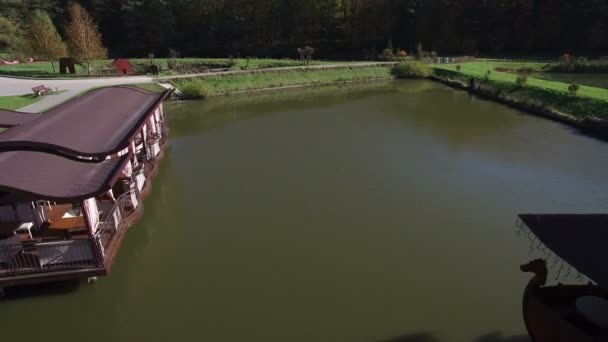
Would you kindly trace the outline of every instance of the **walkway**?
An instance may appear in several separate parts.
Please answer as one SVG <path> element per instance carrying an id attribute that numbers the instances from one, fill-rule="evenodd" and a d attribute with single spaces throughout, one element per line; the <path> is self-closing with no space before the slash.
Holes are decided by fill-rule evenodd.
<path id="1" fill-rule="evenodd" d="M 58 89 L 61 93 L 54 95 L 49 95 L 45 96 L 39 101 L 29 106 L 20 109 L 20 111 L 34 113 L 41 112 L 57 105 L 79 94 L 92 88 L 109 86 L 152 82 L 154 78 L 146 76 L 135 76 L 131 77 L 95 78 L 65 80 L 67 79 L 47 79 L 39 80 L 4 77 L 0 77 L 0 96 L 11 96 L 27 94 L 32 94 L 31 88 L 42 84 L 53 89 Z"/>
<path id="2" fill-rule="evenodd" d="M 45 96 L 38 102 L 26 107 L 20 109 L 20 111 L 34 113 L 41 112 L 57 105 L 79 94 L 92 88 L 119 85 L 146 83 L 181 78 L 204 77 L 211 77 L 219 75 L 249 74 L 272 70 L 273 71 L 285 71 L 305 69 L 327 69 L 349 67 L 367 67 L 377 65 L 385 65 L 394 64 L 391 62 L 353 62 L 351 63 L 342 63 L 318 65 L 246 70 L 239 70 L 224 72 L 205 73 L 181 75 L 156 77 L 146 76 L 113 77 L 105 78 L 95 78 L 55 79 L 42 79 L 16 78 L 0 76 L 0 96 L 13 96 L 33 93 L 31 88 L 42 84 L 53 89 L 57 89 L 61 92 L 56 95 L 49 95 Z"/>

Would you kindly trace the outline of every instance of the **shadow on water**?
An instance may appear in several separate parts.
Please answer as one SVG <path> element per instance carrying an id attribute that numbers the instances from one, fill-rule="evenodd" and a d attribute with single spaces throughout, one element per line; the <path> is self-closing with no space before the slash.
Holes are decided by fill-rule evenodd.
<path id="1" fill-rule="evenodd" d="M 526 335 L 522 335 L 506 336 L 499 332 L 492 332 L 478 338 L 475 342 L 531 342 L 530 338 Z"/>
<path id="2" fill-rule="evenodd" d="M 435 337 L 429 333 L 417 333 L 415 334 L 411 334 L 403 335 L 383 340 L 377 341 L 380 342 L 441 342 Z"/>
<path id="3" fill-rule="evenodd" d="M 481 336 L 470 342 L 531 342 L 530 338 L 526 335 L 522 335 L 504 336 L 501 332 L 496 331 Z M 436 337 L 432 334 L 427 332 L 422 333 L 408 334 L 395 337 L 378 341 L 379 342 L 442 342 Z"/>
<path id="4" fill-rule="evenodd" d="M 30 299 L 38 297 L 61 296 L 72 294 L 81 288 L 82 282 L 80 281 L 64 281 L 66 282 L 61 282 L 14 287 L 5 289 L 5 293 L 4 297 L 0 299 L 0 302 L 13 301 L 26 299 Z"/>

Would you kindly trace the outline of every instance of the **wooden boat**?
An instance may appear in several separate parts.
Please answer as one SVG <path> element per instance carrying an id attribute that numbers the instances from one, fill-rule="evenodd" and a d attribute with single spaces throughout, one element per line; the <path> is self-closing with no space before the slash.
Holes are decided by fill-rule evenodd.
<path id="1" fill-rule="evenodd" d="M 526 327 L 533 342 L 563 342 L 608 341 L 608 289 L 605 282 L 608 269 L 602 265 L 608 249 L 599 247 L 607 240 L 602 239 L 608 230 L 608 215 L 520 215 L 521 221 L 542 243 L 563 260 L 591 279 L 597 279 L 598 284 L 569 285 L 559 284 L 552 286 L 546 286 L 549 273 L 546 260 L 538 259 L 520 267 L 521 271 L 534 274 L 525 289 L 523 299 L 523 316 Z"/>

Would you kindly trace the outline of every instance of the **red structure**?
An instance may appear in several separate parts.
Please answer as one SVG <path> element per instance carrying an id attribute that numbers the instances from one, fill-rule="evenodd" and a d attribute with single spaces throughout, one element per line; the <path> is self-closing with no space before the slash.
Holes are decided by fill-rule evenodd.
<path id="1" fill-rule="evenodd" d="M 118 75 L 132 75 L 133 73 L 133 67 L 129 60 L 127 59 L 119 58 L 121 59 L 117 59 L 112 63 L 114 66 Z"/>

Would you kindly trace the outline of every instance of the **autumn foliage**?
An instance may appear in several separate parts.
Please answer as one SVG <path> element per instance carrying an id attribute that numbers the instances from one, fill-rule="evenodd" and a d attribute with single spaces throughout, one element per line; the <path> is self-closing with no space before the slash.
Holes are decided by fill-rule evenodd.
<path id="1" fill-rule="evenodd" d="M 71 56 L 80 62 L 86 64 L 89 75 L 91 74 L 91 61 L 99 59 L 103 59 L 107 58 L 107 50 L 102 41 L 102 37 L 88 12 L 78 3 L 73 3 L 68 9 L 70 20 L 65 29 Z"/>

